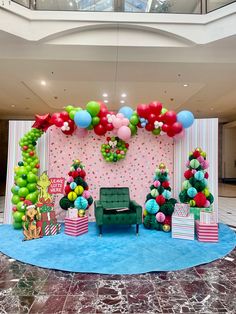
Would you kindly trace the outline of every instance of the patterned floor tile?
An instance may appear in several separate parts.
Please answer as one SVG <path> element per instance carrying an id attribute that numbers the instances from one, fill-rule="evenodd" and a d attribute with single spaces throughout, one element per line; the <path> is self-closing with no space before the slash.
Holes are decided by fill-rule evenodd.
<path id="1" fill-rule="evenodd" d="M 127 281 L 125 284 L 127 293 L 128 295 L 131 294 L 137 295 L 141 294 L 142 295 L 155 294 L 155 289 L 152 281 L 150 280 L 139 280 L 141 281 L 135 280 L 130 280 L 132 281 Z"/>
<path id="2" fill-rule="evenodd" d="M 126 288 L 125 283 L 124 281 L 112 280 L 99 280 L 98 287 L 98 295 L 115 295 L 119 296 L 122 295 L 126 295 Z"/>
<path id="3" fill-rule="evenodd" d="M 35 296 L 39 294 L 45 282 L 46 281 L 33 281 L 24 279 L 20 279 L 16 284 L 14 288 L 13 287 L 12 292 L 14 295 L 23 296 Z"/>
<path id="4" fill-rule="evenodd" d="M 99 295 L 96 301 L 95 305 L 96 309 L 96 313 L 104 313 L 108 314 L 113 313 L 129 313 L 128 307 L 128 303 L 127 296 L 121 295 Z"/>
<path id="5" fill-rule="evenodd" d="M 97 296 L 98 292 L 98 283 L 97 281 L 93 281 L 89 280 L 91 281 L 72 281 L 69 291 L 69 295 L 82 295 Z"/>
<path id="6" fill-rule="evenodd" d="M 169 296 L 161 295 L 163 296 L 158 296 L 160 305 L 161 307 L 162 313 L 194 313 L 194 310 L 191 304 L 188 300 L 186 296 L 182 295 L 176 295 L 172 294 L 174 295 L 167 295 Z"/>
<path id="7" fill-rule="evenodd" d="M 66 295 L 70 292 L 69 291 L 72 281 L 69 279 L 61 277 L 61 278 L 56 281 L 52 280 L 46 280 L 44 284 L 41 288 L 39 294 L 42 295 L 52 295 L 57 296 L 62 295 Z"/>
<path id="8" fill-rule="evenodd" d="M 67 296 L 65 304 L 63 310 L 63 314 L 86 313 L 91 313 L 91 314 L 96 312 L 96 298 L 95 300 L 93 296 L 75 295 L 77 296 Z"/>
<path id="9" fill-rule="evenodd" d="M 62 313 L 63 308 L 66 298 L 66 296 L 37 296 L 34 301 L 29 313 L 33 313 L 44 314 L 42 313 L 49 314 L 57 314 Z"/>
<path id="10" fill-rule="evenodd" d="M 130 293 L 129 295 L 128 293 L 129 312 L 132 313 L 162 313 L 162 312 L 158 297 L 154 294 L 136 294 Z"/>
<path id="11" fill-rule="evenodd" d="M 7 293 L 5 293 L 4 298 L 1 294 L 0 301 L 0 313 L 4 314 L 4 313 L 8 314 L 27 313 L 28 313 L 34 301 L 35 297 L 33 296 L 16 296 L 11 293 L 11 291 Z"/>

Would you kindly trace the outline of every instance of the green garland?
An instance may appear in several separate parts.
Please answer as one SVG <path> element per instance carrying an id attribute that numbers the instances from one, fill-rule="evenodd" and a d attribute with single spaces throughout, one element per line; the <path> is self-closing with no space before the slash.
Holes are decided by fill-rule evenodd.
<path id="1" fill-rule="evenodd" d="M 104 159 L 108 162 L 116 162 L 120 160 L 125 158 L 127 152 L 129 147 L 129 144 L 117 137 L 107 137 L 107 144 L 102 144 L 101 147 L 101 152 Z"/>

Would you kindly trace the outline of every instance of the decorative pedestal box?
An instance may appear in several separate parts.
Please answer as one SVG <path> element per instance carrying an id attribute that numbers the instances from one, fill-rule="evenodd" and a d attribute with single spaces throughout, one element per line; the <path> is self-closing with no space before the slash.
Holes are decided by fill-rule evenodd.
<path id="1" fill-rule="evenodd" d="M 197 220 L 196 223 L 196 232 L 198 240 L 198 241 L 205 242 L 218 242 L 218 225 L 217 223 L 209 224 L 201 223 L 201 222 Z"/>
<path id="2" fill-rule="evenodd" d="M 172 215 L 172 238 L 176 238 L 190 240 L 194 240 L 194 216 L 195 215 L 191 214 L 186 217 L 176 216 L 177 215 Z"/>
<path id="3" fill-rule="evenodd" d="M 79 217 L 75 219 L 67 218 L 66 216 L 65 221 L 65 234 L 72 236 L 78 236 L 88 232 L 88 217 L 86 216 L 82 217 Z"/>
<path id="4" fill-rule="evenodd" d="M 200 213 L 203 209 L 205 212 L 212 212 L 213 208 L 212 210 L 212 207 L 206 208 L 190 207 L 190 213 L 193 214 L 194 214 L 194 219 L 196 220 L 200 220 Z"/>
<path id="5" fill-rule="evenodd" d="M 184 217 L 188 216 L 190 212 L 190 208 L 189 204 L 181 203 L 176 203 L 174 209 L 174 215 L 176 216 L 180 216 Z"/>
<path id="6" fill-rule="evenodd" d="M 42 236 L 46 236 L 53 235 L 60 233 L 61 226 L 57 221 L 55 213 L 53 210 L 49 212 L 45 212 L 41 213 L 41 219 L 36 223 L 37 227 L 40 227 L 41 229 L 40 235 Z"/>

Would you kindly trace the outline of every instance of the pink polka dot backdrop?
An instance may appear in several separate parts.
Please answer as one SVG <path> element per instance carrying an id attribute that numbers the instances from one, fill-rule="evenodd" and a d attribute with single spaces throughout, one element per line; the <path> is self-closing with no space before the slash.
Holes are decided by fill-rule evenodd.
<path id="1" fill-rule="evenodd" d="M 102 143 L 106 143 L 106 137 L 100 137 L 96 135 L 91 130 L 86 138 L 79 138 L 75 135 L 70 136 L 66 136 L 57 128 L 53 127 L 48 130 L 49 136 L 49 162 L 48 171 L 49 177 L 63 177 L 67 180 L 70 167 L 74 159 L 80 159 L 85 166 L 86 176 L 85 180 L 89 186 L 90 193 L 96 201 L 99 197 L 99 189 L 102 187 L 129 187 L 131 199 L 133 199 L 143 206 L 145 201 L 146 196 L 149 192 L 149 188 L 152 183 L 155 170 L 159 163 L 164 162 L 170 171 L 170 178 L 171 186 L 173 186 L 173 171 L 174 149 L 173 139 L 166 136 L 154 136 L 149 132 L 139 129 L 138 136 L 133 137 L 129 143 L 130 145 L 125 159 L 115 163 L 109 163 L 104 160 L 100 151 Z M 63 220 L 65 216 L 66 212 L 59 207 L 59 200 L 64 195 L 55 195 L 55 208 L 58 220 Z M 94 208 L 92 204 L 88 213 L 90 221 L 94 220 Z"/>

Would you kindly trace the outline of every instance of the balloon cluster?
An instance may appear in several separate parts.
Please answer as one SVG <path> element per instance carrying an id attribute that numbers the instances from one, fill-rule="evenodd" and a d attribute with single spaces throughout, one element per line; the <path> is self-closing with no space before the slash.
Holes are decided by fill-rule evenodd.
<path id="1" fill-rule="evenodd" d="M 72 135 L 75 129 L 75 124 L 73 120 L 74 119 L 71 119 L 68 112 L 66 111 L 62 111 L 64 112 L 58 112 L 53 114 L 50 121 L 51 125 L 54 125 L 61 128 L 61 131 L 66 135 Z"/>
<path id="2" fill-rule="evenodd" d="M 107 137 L 107 144 L 102 144 L 101 147 L 101 152 L 103 156 L 104 159 L 109 162 L 116 162 L 120 160 L 125 158 L 127 150 L 128 150 L 130 144 L 126 143 L 117 137 Z"/>
<path id="3" fill-rule="evenodd" d="M 62 209 L 67 210 L 71 207 L 78 209 L 79 216 L 84 216 L 85 212 L 93 202 L 93 198 L 90 194 L 88 184 L 84 181 L 86 174 L 84 170 L 84 166 L 79 160 L 75 160 L 72 165 L 68 174 L 69 176 L 67 180 L 67 183 L 64 190 L 65 194 L 61 199 L 59 203 Z"/>
<path id="4" fill-rule="evenodd" d="M 14 179 L 14 185 L 11 190 L 13 195 L 11 201 L 13 205 L 12 212 L 13 210 L 13 224 L 14 228 L 18 229 L 22 228 L 22 218 L 25 213 L 26 207 L 29 203 L 34 204 L 37 202 L 39 193 L 37 187 L 38 174 L 38 170 L 40 166 L 38 157 L 36 153 L 36 147 L 37 141 L 43 133 L 43 131 L 35 128 L 33 128 L 27 133 L 26 133 L 19 143 L 21 148 L 23 160 L 18 162 L 18 166 L 16 166 L 14 170 L 15 174 Z"/>
<path id="5" fill-rule="evenodd" d="M 184 203 L 189 203 L 191 207 L 207 208 L 210 207 L 214 200 L 213 196 L 210 192 L 208 186 L 208 178 L 209 176 L 207 171 L 209 164 L 206 158 L 206 154 L 201 148 L 197 148 L 192 152 L 190 154 L 189 159 L 186 165 L 188 169 L 184 172 L 184 176 L 186 180 L 183 183 L 183 188 L 179 195 L 180 201 Z"/>
<path id="6" fill-rule="evenodd" d="M 165 165 L 162 162 L 156 170 L 153 183 L 150 188 L 151 192 L 147 195 L 146 200 L 144 214 L 143 212 L 144 218 L 144 225 L 147 229 L 151 229 L 162 230 L 166 232 L 170 231 L 171 227 L 171 216 L 174 211 L 174 206 L 178 201 L 172 197 L 171 189 L 169 181 L 169 172 Z"/>

